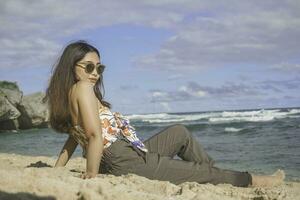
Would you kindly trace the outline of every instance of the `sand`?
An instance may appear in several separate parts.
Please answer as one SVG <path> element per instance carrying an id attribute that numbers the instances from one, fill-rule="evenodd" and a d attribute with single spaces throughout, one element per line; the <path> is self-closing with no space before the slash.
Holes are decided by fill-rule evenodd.
<path id="1" fill-rule="evenodd" d="M 300 199 L 300 182 L 286 182 L 282 185 L 271 188 L 244 188 L 234 187 L 228 184 L 220 184 L 216 186 L 211 184 L 199 184 L 195 182 L 189 182 L 178 185 L 171 184 L 171 182 L 152 180 L 132 174 L 120 176 L 98 174 L 96 178 L 90 179 L 83 179 L 79 178 L 80 173 L 85 170 L 85 160 L 79 157 L 71 159 L 65 167 L 53 168 L 56 158 L 41 156 L 26 156 L 14 154 L 0 153 L 0 199 L 10 200 L 15 199 L 51 199 L 65 200 L 74 199 L 85 200 L 100 199 L 115 200 L 138 199 L 160 200 L 165 199 L 173 200 L 177 199 L 188 200 L 209 200 L 220 199 L 224 200 L 235 199 L 252 199 L 256 200 L 287 199 Z"/>

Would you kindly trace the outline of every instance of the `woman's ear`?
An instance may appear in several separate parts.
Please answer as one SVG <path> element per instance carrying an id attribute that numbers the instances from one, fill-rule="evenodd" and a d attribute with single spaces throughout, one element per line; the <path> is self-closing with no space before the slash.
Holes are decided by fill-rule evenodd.
<path id="1" fill-rule="evenodd" d="M 75 66 L 73 69 L 73 73 L 75 82 L 79 81 L 80 79 L 77 73 L 76 72 Z"/>

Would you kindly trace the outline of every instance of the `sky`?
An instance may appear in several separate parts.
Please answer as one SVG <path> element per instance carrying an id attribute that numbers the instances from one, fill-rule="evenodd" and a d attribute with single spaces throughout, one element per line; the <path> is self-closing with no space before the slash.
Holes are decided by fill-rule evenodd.
<path id="1" fill-rule="evenodd" d="M 112 0 L 108 1 L 98 0 L 83 1 L 64 0 L 0 0 L 0 80 L 4 80 L 16 82 L 25 95 L 40 91 L 45 92 L 54 64 L 67 44 L 79 40 L 85 40 L 100 50 L 101 62 L 107 66 L 103 75 L 105 90 L 104 99 L 112 104 L 112 110 L 127 114 L 157 113 L 166 112 L 186 112 L 286 107 L 300 107 L 300 0 L 217 0 Z"/>

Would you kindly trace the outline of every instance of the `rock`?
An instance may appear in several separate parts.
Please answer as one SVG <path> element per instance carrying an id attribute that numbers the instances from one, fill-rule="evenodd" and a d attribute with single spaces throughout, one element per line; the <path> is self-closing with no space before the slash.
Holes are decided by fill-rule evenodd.
<path id="1" fill-rule="evenodd" d="M 19 117 L 19 120 L 20 128 L 23 129 L 35 127 L 38 128 L 44 127 L 48 127 L 48 113 L 47 104 L 42 103 L 42 98 L 44 97 L 44 93 L 40 92 L 38 92 L 33 94 L 24 96 L 22 100 L 22 102 L 18 107 L 19 111 L 23 114 Z"/>
<path id="2" fill-rule="evenodd" d="M 0 89 L 0 121 L 10 120 L 15 119 L 17 119 L 21 114 L 15 106 L 9 99 L 5 93 L 3 93 Z"/>
<path id="3" fill-rule="evenodd" d="M 0 81 L 0 131 L 12 130 L 23 129 L 37 128 L 48 127 L 48 110 L 46 104 L 42 103 L 42 99 L 44 95 L 41 91 L 30 95 L 23 96 L 23 92 L 19 88 L 16 82 Z"/>
<path id="4" fill-rule="evenodd" d="M 0 81 L 0 130 L 13 130 L 18 129 L 19 125 L 17 119 L 21 114 L 17 108 L 22 99 L 23 94 L 19 89 L 19 88 L 16 83 L 17 82 Z"/>
<path id="5" fill-rule="evenodd" d="M 15 106 L 19 104 L 20 103 L 22 99 L 23 93 L 19 88 L 17 84 L 17 82 L 0 81 L 0 89 L 7 97 L 9 101 L 10 102 Z"/>

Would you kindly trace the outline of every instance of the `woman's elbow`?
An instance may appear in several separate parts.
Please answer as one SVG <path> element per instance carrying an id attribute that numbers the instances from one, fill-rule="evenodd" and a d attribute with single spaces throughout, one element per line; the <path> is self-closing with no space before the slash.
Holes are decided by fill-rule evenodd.
<path id="1" fill-rule="evenodd" d="M 99 133 L 90 133 L 88 137 L 87 136 L 88 145 L 92 145 L 93 147 L 91 148 L 98 148 L 103 149 L 103 139 L 101 134 Z"/>
<path id="2" fill-rule="evenodd" d="M 103 138 L 99 136 L 101 136 L 101 133 L 99 132 L 87 132 L 86 135 L 87 139 L 89 140 L 100 139 L 98 138 L 102 139 Z"/>

